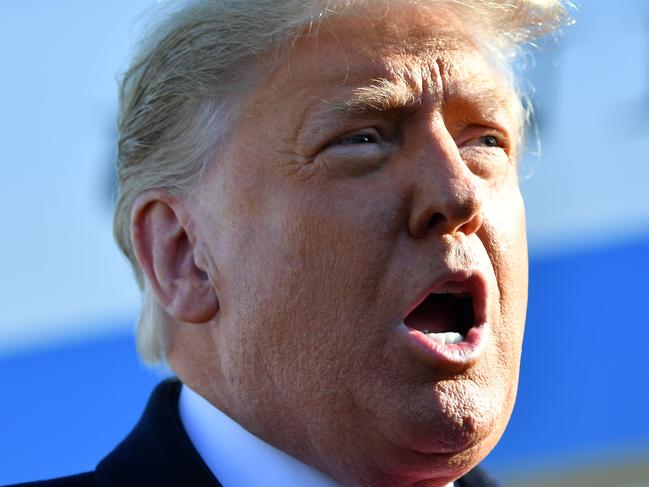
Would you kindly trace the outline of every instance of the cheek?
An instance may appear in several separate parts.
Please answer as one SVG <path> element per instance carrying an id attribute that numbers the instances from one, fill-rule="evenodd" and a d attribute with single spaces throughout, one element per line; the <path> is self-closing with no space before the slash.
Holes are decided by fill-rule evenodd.
<path id="1" fill-rule="evenodd" d="M 513 177 L 493 190 L 492 196 L 485 206 L 484 242 L 496 276 L 500 293 L 500 303 L 503 311 L 510 310 L 515 310 L 517 314 L 525 312 L 527 300 L 528 266 L 525 211 L 524 203 L 516 181 Z"/>
<path id="2" fill-rule="evenodd" d="M 493 253 L 493 263 L 497 278 L 500 284 L 501 302 L 503 317 L 503 322 L 509 324 L 509 330 L 519 347 L 522 340 L 527 303 L 528 287 L 528 257 L 526 233 L 526 225 L 524 203 L 518 191 L 502 202 L 510 210 L 507 214 L 504 209 L 498 213 L 502 219 L 498 224 L 503 229 L 500 233 L 501 242 L 499 246 L 499 251 Z"/>
<path id="3" fill-rule="evenodd" d="M 301 296 L 301 302 L 320 309 L 327 314 L 335 309 L 352 312 L 358 308 L 367 308 L 376 298 L 394 247 L 398 212 L 389 201 L 389 197 L 371 199 L 363 190 L 345 191 L 344 185 L 334 191 L 320 191 L 318 195 L 281 201 L 272 213 L 279 216 L 268 216 L 274 221 L 270 232 L 279 236 L 276 249 L 268 249 L 279 254 L 280 268 L 292 293 Z"/>
<path id="4" fill-rule="evenodd" d="M 347 195 L 329 198 L 321 193 L 320 198 L 303 199 L 279 194 L 257 209 L 257 213 L 247 221 L 255 222 L 246 231 L 237 236 L 223 274 L 229 277 L 229 305 L 223 308 L 223 321 L 231 326 L 228 342 L 241 345 L 235 349 L 223 350 L 232 359 L 231 372 L 243 375 L 254 365 L 257 374 L 255 387 L 279 387 L 287 394 L 299 395 L 302 402 L 318 395 L 333 393 L 330 389 L 341 386 L 341 374 L 347 374 L 363 352 L 362 347 L 367 343 L 369 349 L 367 323 L 375 323 L 370 315 L 377 309 L 376 301 L 393 243 L 390 212 L 385 199 L 375 202 Z"/>
<path id="5" fill-rule="evenodd" d="M 516 391 L 527 304 L 528 274 L 527 242 L 526 237 L 524 204 L 517 186 L 512 185 L 508 190 L 498 192 L 491 201 L 487 212 L 489 217 L 485 219 L 485 232 L 490 236 L 485 240 L 498 285 L 498 297 L 499 313 L 492 324 L 494 332 L 493 336 L 495 344 L 490 362 L 494 372 L 504 379 L 510 389 L 504 393 L 508 399 L 509 407 L 513 406 Z"/>

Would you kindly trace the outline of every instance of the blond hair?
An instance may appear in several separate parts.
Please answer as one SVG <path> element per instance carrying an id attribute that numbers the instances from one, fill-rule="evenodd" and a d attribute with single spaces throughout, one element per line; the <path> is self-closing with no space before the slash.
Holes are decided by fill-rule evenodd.
<path id="1" fill-rule="evenodd" d="M 114 218 L 114 233 L 119 246 L 131 263 L 144 300 L 136 334 L 138 350 L 144 363 L 155 364 L 164 361 L 160 329 L 165 317 L 135 257 L 131 235 L 131 213 L 135 198 L 147 189 L 164 188 L 181 197 L 191 191 L 208 163 L 218 152 L 219 144 L 228 137 L 238 94 L 251 89 L 255 75 L 273 58 L 305 32 L 311 32 L 332 16 L 399 3 L 403 3 L 460 9 L 460 16 L 486 36 L 486 44 L 511 75 L 511 63 L 522 46 L 559 28 L 567 19 L 566 5 L 560 0 L 196 0 L 187 2 L 164 2 L 158 21 L 140 43 L 132 62 L 121 81 L 118 129 L 118 195 Z"/>

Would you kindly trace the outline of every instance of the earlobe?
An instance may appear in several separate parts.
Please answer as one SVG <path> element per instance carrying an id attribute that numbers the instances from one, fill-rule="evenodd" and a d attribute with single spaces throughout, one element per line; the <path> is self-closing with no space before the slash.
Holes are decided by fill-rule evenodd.
<path id="1" fill-rule="evenodd" d="M 193 243 L 187 228 L 188 221 L 182 218 L 181 202 L 164 190 L 151 190 L 139 196 L 134 203 L 131 220 L 132 239 L 136 256 L 145 275 L 155 292 L 161 306 L 168 314 L 179 321 L 191 323 L 204 323 L 214 318 L 219 308 L 216 292 L 209 277 L 208 270 L 198 267 Z"/>

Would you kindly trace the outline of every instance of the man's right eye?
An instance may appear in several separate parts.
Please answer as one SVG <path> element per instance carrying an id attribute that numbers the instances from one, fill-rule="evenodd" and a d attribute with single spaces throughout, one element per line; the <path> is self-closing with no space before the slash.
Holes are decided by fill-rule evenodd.
<path id="1" fill-rule="evenodd" d="M 343 136 L 335 140 L 333 144 L 340 145 L 348 145 L 371 144 L 375 144 L 380 142 L 380 136 L 378 132 L 374 129 L 369 129 L 361 132 L 358 132 Z"/>
<path id="2" fill-rule="evenodd" d="M 370 127 L 367 127 L 336 137 L 321 151 L 319 160 L 330 172 L 334 177 L 361 177 L 379 168 L 387 162 L 394 151 L 394 145 L 384 138 L 379 130 Z"/>

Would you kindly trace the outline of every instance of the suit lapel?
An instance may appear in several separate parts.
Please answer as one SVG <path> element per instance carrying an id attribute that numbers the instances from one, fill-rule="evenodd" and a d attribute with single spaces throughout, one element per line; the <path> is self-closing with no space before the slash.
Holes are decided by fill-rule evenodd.
<path id="1" fill-rule="evenodd" d="M 177 408 L 181 384 L 177 379 L 168 379 L 158 385 L 152 394 L 141 418 L 129 435 L 105 458 L 99 463 L 96 469 L 97 487 L 119 486 L 124 487 L 140 487 L 144 485 L 155 485 L 160 487 L 190 485 L 194 487 L 222 487 L 194 448 L 182 425 Z"/>

